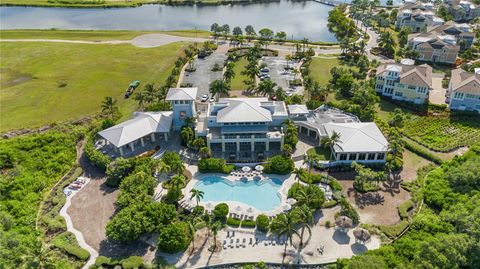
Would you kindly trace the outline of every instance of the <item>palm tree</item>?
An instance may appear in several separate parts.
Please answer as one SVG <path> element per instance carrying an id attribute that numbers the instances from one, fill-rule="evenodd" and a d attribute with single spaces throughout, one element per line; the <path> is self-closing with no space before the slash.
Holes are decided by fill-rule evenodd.
<path id="1" fill-rule="evenodd" d="M 211 225 L 210 226 L 210 230 L 212 231 L 214 238 L 214 244 L 212 252 L 214 252 L 216 250 L 217 244 L 216 237 L 218 233 L 218 232 L 221 228 L 222 225 L 221 224 L 218 220 Z"/>
<path id="2" fill-rule="evenodd" d="M 43 243 L 39 242 L 35 242 L 35 246 L 32 251 L 29 252 L 29 253 L 22 257 L 27 268 L 43 268 L 41 269 L 55 268 L 54 260 L 52 256 L 52 254 L 49 250 L 48 247 L 44 246 Z"/>
<path id="3" fill-rule="evenodd" d="M 290 212 L 286 213 L 284 213 L 277 215 L 277 216 L 272 222 L 271 226 L 273 233 L 277 234 L 279 236 L 286 236 L 287 241 L 292 245 L 292 238 L 294 234 L 299 235 L 297 231 L 296 231 L 294 227 L 297 223 L 297 222 L 294 215 Z M 286 249 L 288 244 L 285 244 L 284 253 L 284 258 L 286 255 Z"/>
<path id="4" fill-rule="evenodd" d="M 330 161 L 331 163 L 334 150 L 334 147 L 340 142 L 341 142 L 340 138 L 340 134 L 335 131 L 334 130 L 330 137 L 326 137 L 321 140 L 321 142 L 322 146 L 327 147 L 327 146 L 331 149 L 329 162 Z"/>
<path id="5" fill-rule="evenodd" d="M 105 98 L 101 105 L 101 111 L 107 115 L 112 121 L 115 120 L 118 115 L 119 111 L 119 109 L 117 105 L 116 107 L 117 101 L 111 97 L 105 97 Z"/>
<path id="6" fill-rule="evenodd" d="M 394 54 L 395 50 L 395 42 L 393 36 L 391 32 L 384 32 L 380 34 L 379 41 L 379 47 L 381 47 L 387 55 L 387 56 L 391 56 Z"/>
<path id="7" fill-rule="evenodd" d="M 204 147 L 200 148 L 199 152 L 201 156 L 201 158 L 209 158 L 207 157 L 211 156 L 211 150 L 207 147 Z"/>
<path id="8" fill-rule="evenodd" d="M 303 171 L 303 169 L 301 168 L 294 168 L 293 172 L 292 173 L 296 175 L 297 183 L 299 183 L 300 176 Z"/>
<path id="9" fill-rule="evenodd" d="M 197 118 L 195 117 L 185 117 L 184 119 L 184 123 L 188 126 L 190 127 L 196 122 Z"/>
<path id="10" fill-rule="evenodd" d="M 277 85 L 277 84 L 270 80 L 262 80 L 264 81 L 260 82 L 256 90 L 257 95 L 258 94 L 262 94 L 263 96 L 267 96 L 270 98 L 275 95 L 275 88 Z"/>
<path id="11" fill-rule="evenodd" d="M 154 101 L 156 97 L 157 93 L 157 91 L 155 88 L 155 87 L 154 83 L 150 83 L 146 84 L 143 91 L 145 96 L 145 101 L 146 103 L 150 103 Z"/>
<path id="12" fill-rule="evenodd" d="M 179 161 L 175 161 L 170 164 L 171 170 L 174 173 L 178 175 L 182 175 L 185 168 L 183 163 L 180 159 Z"/>
<path id="13" fill-rule="evenodd" d="M 303 38 L 305 39 L 302 39 L 303 48 L 303 52 L 305 52 L 305 50 L 309 43 L 309 39 L 307 38 Z"/>
<path id="14" fill-rule="evenodd" d="M 167 175 L 171 171 L 171 167 L 164 162 L 162 161 L 160 162 L 159 163 L 157 167 L 157 171 L 159 174 L 163 174 L 163 173 Z"/>
<path id="15" fill-rule="evenodd" d="M 203 199 L 204 192 L 200 190 L 195 189 L 191 189 L 190 191 L 191 195 L 190 199 L 191 199 L 195 198 L 196 202 L 197 207 L 198 206 L 201 199 Z"/>
<path id="16" fill-rule="evenodd" d="M 137 101 L 140 109 L 143 109 L 146 99 L 146 97 L 143 91 L 141 91 L 137 92 L 134 96 L 134 100 Z"/>
<path id="17" fill-rule="evenodd" d="M 190 254 L 192 254 L 195 248 L 195 235 L 197 230 L 197 226 L 199 222 L 199 219 L 197 218 L 193 218 L 188 221 L 188 230 L 190 235 L 192 239 L 192 249 Z"/>
<path id="18" fill-rule="evenodd" d="M 289 54 L 285 56 L 286 61 L 287 65 L 287 69 L 289 69 L 289 64 L 293 59 L 291 54 Z"/>
<path id="19" fill-rule="evenodd" d="M 214 96 L 221 96 L 223 95 L 228 96 L 229 94 L 230 87 L 229 86 L 227 83 L 221 80 L 215 80 L 210 84 L 209 89 L 209 90 L 213 97 Z"/>
<path id="20" fill-rule="evenodd" d="M 305 229 L 307 229 L 310 235 L 311 235 L 311 229 L 314 223 L 313 211 L 306 205 L 304 204 L 295 211 L 294 212 L 296 213 L 296 217 L 299 221 L 298 224 L 302 227 L 301 229 L 300 236 L 301 240 L 300 245 L 300 249 L 302 248 L 303 244 L 303 238 Z"/>
<path id="21" fill-rule="evenodd" d="M 180 186 L 185 184 L 185 178 L 184 176 L 176 175 L 170 179 L 170 183 L 174 186 L 176 191 L 180 191 Z"/>
<path id="22" fill-rule="evenodd" d="M 230 84 L 231 81 L 234 76 L 235 78 L 235 74 L 234 69 L 235 64 L 231 62 L 230 61 L 227 65 L 224 73 L 223 76 L 224 81 L 228 84 Z"/>

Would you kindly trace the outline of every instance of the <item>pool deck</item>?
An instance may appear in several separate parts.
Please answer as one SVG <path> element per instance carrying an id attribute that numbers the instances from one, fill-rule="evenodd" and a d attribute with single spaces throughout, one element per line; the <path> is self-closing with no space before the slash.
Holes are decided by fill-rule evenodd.
<path id="1" fill-rule="evenodd" d="M 204 206 L 206 210 L 213 210 L 216 204 L 225 203 L 229 206 L 230 213 L 236 213 L 240 215 L 244 215 L 256 217 L 261 214 L 264 214 L 268 216 L 274 216 L 283 212 L 286 205 L 288 190 L 295 181 L 295 174 L 283 175 L 277 175 L 263 174 L 259 176 L 263 179 L 274 178 L 283 182 L 278 192 L 281 201 L 279 206 L 275 210 L 267 211 L 262 211 L 257 209 L 251 205 L 235 201 L 224 201 L 220 202 L 206 201 L 200 201 L 200 205 Z M 196 201 L 190 201 L 190 190 L 194 188 L 197 183 L 205 177 L 218 176 L 233 182 L 239 181 L 242 177 L 216 173 L 199 173 L 197 166 L 188 166 L 187 168 L 192 174 L 192 179 L 183 190 L 183 192 L 185 199 L 179 202 L 190 204 L 194 206 Z M 238 206 L 241 208 L 241 211 L 236 210 Z M 248 180 L 253 180 L 253 178 L 249 176 Z"/>

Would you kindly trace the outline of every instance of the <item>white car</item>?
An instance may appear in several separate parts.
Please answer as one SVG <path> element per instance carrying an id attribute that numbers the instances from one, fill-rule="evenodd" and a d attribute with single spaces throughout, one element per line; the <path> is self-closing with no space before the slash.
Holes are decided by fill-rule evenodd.
<path id="1" fill-rule="evenodd" d="M 212 96 L 209 100 L 209 102 L 215 102 L 215 98 Z"/>
<path id="2" fill-rule="evenodd" d="M 201 101 L 202 102 L 206 102 L 208 99 L 208 95 L 206 94 L 202 96 Z"/>

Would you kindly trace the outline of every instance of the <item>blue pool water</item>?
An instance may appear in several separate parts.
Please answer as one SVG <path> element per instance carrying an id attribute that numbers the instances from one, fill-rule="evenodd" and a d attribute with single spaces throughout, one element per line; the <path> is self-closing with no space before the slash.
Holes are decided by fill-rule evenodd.
<path id="1" fill-rule="evenodd" d="M 211 202 L 232 201 L 240 202 L 253 207 L 261 211 L 268 211 L 276 209 L 281 204 L 281 199 L 278 192 L 282 184 L 282 181 L 275 179 L 268 179 L 244 181 L 238 180 L 233 182 L 218 176 L 209 176 L 201 179 L 195 186 L 195 188 L 204 192 L 203 202 L 213 201 Z"/>

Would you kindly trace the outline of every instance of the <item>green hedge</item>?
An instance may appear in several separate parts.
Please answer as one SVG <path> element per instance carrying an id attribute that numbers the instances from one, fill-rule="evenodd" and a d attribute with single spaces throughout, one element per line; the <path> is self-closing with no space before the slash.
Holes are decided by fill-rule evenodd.
<path id="1" fill-rule="evenodd" d="M 86 157 L 98 168 L 104 172 L 105 172 L 108 166 L 111 162 L 112 160 L 107 156 L 95 149 L 94 144 L 94 136 L 96 135 L 97 129 L 95 129 L 88 135 L 87 135 L 85 147 L 84 149 Z"/>
<path id="2" fill-rule="evenodd" d="M 89 252 L 79 246 L 74 235 L 72 233 L 68 232 L 63 232 L 65 233 L 60 234 L 53 239 L 52 242 L 54 246 L 66 252 L 71 255 L 75 256 L 80 259 L 84 261 L 88 260 L 90 256 Z"/>
<path id="3" fill-rule="evenodd" d="M 437 156 L 426 150 L 407 141 L 405 141 L 405 148 L 424 158 L 429 160 L 439 165 L 443 163 L 443 160 Z"/>
<path id="4" fill-rule="evenodd" d="M 336 191 L 340 191 L 344 188 L 343 187 L 340 183 L 339 184 L 337 180 L 333 179 L 334 180 L 330 180 L 329 185 L 332 189 L 332 190 Z"/>
<path id="5" fill-rule="evenodd" d="M 216 219 L 221 219 L 225 220 L 229 212 L 229 206 L 225 203 L 220 203 L 215 206 L 213 211 L 212 212 Z"/>
<path id="6" fill-rule="evenodd" d="M 379 225 L 378 228 L 387 236 L 392 239 L 396 237 L 408 227 L 409 223 L 408 221 L 404 220 L 399 223 L 395 225 L 389 226 L 383 225 Z"/>
<path id="7" fill-rule="evenodd" d="M 243 220 L 241 223 L 241 227 L 244 228 L 255 228 L 256 224 L 257 223 L 253 220 Z"/>
<path id="8" fill-rule="evenodd" d="M 339 203 L 335 200 L 331 200 L 324 202 L 324 204 L 322 206 L 322 208 L 330 208 L 335 206 Z"/>
<path id="9" fill-rule="evenodd" d="M 265 173 L 274 174 L 278 174 L 283 175 L 288 174 L 292 172 L 294 168 L 294 164 L 293 160 L 289 157 L 285 157 L 280 155 L 278 155 L 269 159 L 268 162 L 265 166 Z"/>
<path id="10" fill-rule="evenodd" d="M 351 218 L 354 223 L 355 224 L 359 223 L 359 217 L 358 213 L 348 201 L 344 198 L 342 198 L 339 202 L 342 208 L 341 207 L 340 215 L 346 216 L 350 218 Z"/>
<path id="11" fill-rule="evenodd" d="M 414 204 L 412 200 L 407 200 L 403 202 L 398 206 L 398 211 L 401 218 L 404 219 L 408 219 L 409 216 L 408 211 L 412 209 L 414 206 Z"/>
<path id="12" fill-rule="evenodd" d="M 111 268 L 115 267 L 120 266 L 119 268 L 125 269 L 144 268 L 145 264 L 142 258 L 143 257 L 135 256 L 131 256 L 126 258 L 116 259 L 111 258 L 103 256 L 98 256 L 95 262 L 95 267 L 100 268 Z"/>
<path id="13" fill-rule="evenodd" d="M 211 172 L 219 173 L 223 173 L 228 174 L 233 171 L 234 167 L 234 165 L 227 165 L 225 160 L 224 159 L 216 158 L 207 158 L 205 159 L 201 159 L 198 163 L 198 168 L 201 173 L 213 173 Z"/>
<path id="14" fill-rule="evenodd" d="M 239 227 L 241 223 L 241 220 L 239 219 L 234 218 L 230 217 L 227 220 L 226 224 L 232 227 Z"/>

